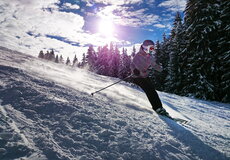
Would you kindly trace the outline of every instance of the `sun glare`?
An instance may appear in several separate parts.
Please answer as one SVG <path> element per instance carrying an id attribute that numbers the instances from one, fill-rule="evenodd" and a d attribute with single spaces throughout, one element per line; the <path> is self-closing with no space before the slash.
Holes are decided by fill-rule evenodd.
<path id="1" fill-rule="evenodd" d="M 108 19 L 102 19 L 99 23 L 98 29 L 100 34 L 105 37 L 108 38 L 112 38 L 114 33 L 113 34 L 114 30 L 114 27 L 112 21 Z"/>

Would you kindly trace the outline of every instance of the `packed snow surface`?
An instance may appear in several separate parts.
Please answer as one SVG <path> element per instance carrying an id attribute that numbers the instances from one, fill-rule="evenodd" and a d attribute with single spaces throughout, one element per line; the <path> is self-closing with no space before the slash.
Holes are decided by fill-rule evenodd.
<path id="1" fill-rule="evenodd" d="M 66 160 L 170 160 L 225 160 L 230 159 L 230 105 L 216 102 L 204 101 L 161 92 L 158 92 L 165 108 L 172 116 L 183 118 L 189 120 L 189 124 L 183 125 L 179 124 L 167 118 L 159 117 L 156 113 L 152 111 L 151 106 L 142 90 L 126 82 L 122 82 L 92 96 L 89 94 L 95 91 L 113 83 L 120 79 L 101 76 L 82 69 L 71 67 L 42 60 L 17 52 L 1 47 L 0 50 L 0 160 L 17 159 L 42 160 L 48 159 L 53 160 L 61 159 Z"/>

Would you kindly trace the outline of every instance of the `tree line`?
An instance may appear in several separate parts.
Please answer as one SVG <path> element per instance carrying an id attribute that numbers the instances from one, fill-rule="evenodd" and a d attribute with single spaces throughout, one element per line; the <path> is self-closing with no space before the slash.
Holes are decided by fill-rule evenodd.
<path id="1" fill-rule="evenodd" d="M 183 20 L 179 12 L 176 13 L 171 31 L 169 36 L 163 35 L 163 42 L 157 41 L 155 45 L 157 62 L 162 64 L 163 70 L 161 73 L 154 71 L 153 70 L 151 78 L 157 89 L 158 90 L 185 96 L 190 96 L 207 100 L 214 100 L 224 102 L 230 102 L 230 46 L 230 1 L 224 0 L 225 1 L 220 0 L 210 1 L 206 0 L 200 1 L 192 0 L 188 0 L 186 6 Z M 123 48 L 120 54 L 117 46 L 112 43 L 111 44 L 100 47 L 98 47 L 96 52 L 91 44 L 88 49 L 87 53 L 83 54 L 82 61 L 78 62 L 75 57 L 72 64 L 77 64 L 78 67 L 86 67 L 91 71 L 99 74 L 113 77 L 124 78 L 131 74 L 130 68 L 130 64 L 134 55 L 136 54 L 135 45 L 131 54 L 127 54 L 127 49 Z M 52 50 L 50 54 L 44 54 L 45 59 L 48 59 L 58 63 L 62 60 L 60 55 L 59 59 L 55 57 Z M 67 57 L 66 64 L 71 64 Z"/>
<path id="2" fill-rule="evenodd" d="M 68 56 L 66 60 L 65 61 L 61 54 L 59 57 L 57 54 L 56 56 L 53 49 L 50 50 L 52 51 L 47 51 L 45 54 L 42 49 L 41 52 L 40 50 L 38 57 L 38 58 L 45 59 L 49 61 L 56 62 L 54 63 L 59 63 L 69 65 L 80 67 L 82 66 L 82 63 L 78 62 L 78 60 L 76 56 L 75 54 L 75 56 L 72 62 L 71 62 L 69 57 Z"/>
<path id="3" fill-rule="evenodd" d="M 128 49 L 123 48 L 121 52 L 121 54 L 117 46 L 110 42 L 110 46 L 106 45 L 102 47 L 98 47 L 97 51 L 95 51 L 92 45 L 90 46 L 89 47 L 85 57 L 85 64 L 87 64 L 89 70 L 101 75 L 115 77 L 124 79 L 125 78 L 131 74 L 130 66 L 132 58 L 135 55 L 136 51 L 135 46 L 133 47 L 133 51 L 131 55 L 128 55 L 127 50 Z"/>
<path id="4" fill-rule="evenodd" d="M 157 42 L 157 52 L 156 56 L 163 66 L 165 70 L 161 73 L 155 73 L 156 80 L 155 83 L 156 87 L 160 90 L 187 96 L 191 96 L 208 100 L 215 100 L 225 102 L 230 102 L 230 44 L 230 1 L 224 0 L 217 0 L 211 1 L 205 0 L 201 1 L 191 0 L 187 1 L 183 22 L 179 13 L 176 14 L 171 32 L 169 37 L 163 36 L 163 42 Z"/>
<path id="5" fill-rule="evenodd" d="M 54 50 L 48 51 L 45 53 L 41 50 L 39 53 L 38 57 L 42 59 L 44 59 L 55 62 L 56 63 L 60 63 L 71 66 L 82 68 L 86 68 L 89 70 L 98 74 L 108 76 L 122 78 L 122 79 L 130 75 L 131 74 L 130 65 L 132 57 L 136 54 L 136 50 L 134 45 L 133 50 L 132 56 L 127 54 L 127 49 L 125 48 L 122 49 L 122 53 L 121 54 L 118 48 L 116 44 L 116 47 L 111 41 L 110 46 L 107 45 L 98 47 L 96 52 L 91 44 L 89 47 L 87 53 L 83 53 L 81 62 L 80 60 L 79 62 L 75 54 L 75 56 L 72 62 L 68 56 L 65 62 L 61 54 L 60 56 L 56 55 L 55 56 Z"/>

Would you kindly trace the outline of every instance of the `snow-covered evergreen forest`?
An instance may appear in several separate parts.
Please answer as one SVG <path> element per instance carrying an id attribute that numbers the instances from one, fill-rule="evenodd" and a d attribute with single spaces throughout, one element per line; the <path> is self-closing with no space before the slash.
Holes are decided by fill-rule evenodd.
<path id="1" fill-rule="evenodd" d="M 163 72 L 159 73 L 153 71 L 153 82 L 158 90 L 173 93 L 180 95 L 189 96 L 208 100 L 212 100 L 224 102 L 230 102 L 230 90 L 229 86 L 230 82 L 230 50 L 229 46 L 230 40 L 230 1 L 225 0 L 205 1 L 188 0 L 186 8 L 184 12 L 184 17 L 182 18 L 181 13 L 177 12 L 175 16 L 171 32 L 169 36 L 163 35 L 163 39 L 162 42 L 158 41 L 156 43 L 156 56 L 158 63 L 161 63 L 163 67 Z M 118 47 L 112 43 L 108 45 L 100 47 L 95 50 L 92 45 L 88 48 L 88 52 L 84 54 L 80 63 L 76 57 L 71 63 L 69 57 L 65 63 L 62 57 L 55 56 L 53 51 L 44 54 L 41 50 L 39 57 L 51 60 L 60 63 L 81 67 L 86 67 L 90 70 L 99 74 L 114 77 L 124 78 L 130 74 L 130 63 L 133 56 L 138 52 L 139 48 L 133 47 L 133 52 L 128 54 L 126 49 L 124 47 L 120 54 Z"/>

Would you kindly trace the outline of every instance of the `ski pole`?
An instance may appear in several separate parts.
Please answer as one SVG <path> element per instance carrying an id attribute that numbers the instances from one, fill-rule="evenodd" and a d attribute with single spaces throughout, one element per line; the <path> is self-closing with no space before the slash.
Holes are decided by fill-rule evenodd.
<path id="1" fill-rule="evenodd" d="M 132 74 L 128 76 L 123 79 L 120 80 L 114 83 L 103 88 L 92 93 L 91 92 L 92 97 L 94 94 L 106 89 L 118 83 L 120 83 L 120 82 L 125 80 L 133 76 L 133 74 Z"/>

